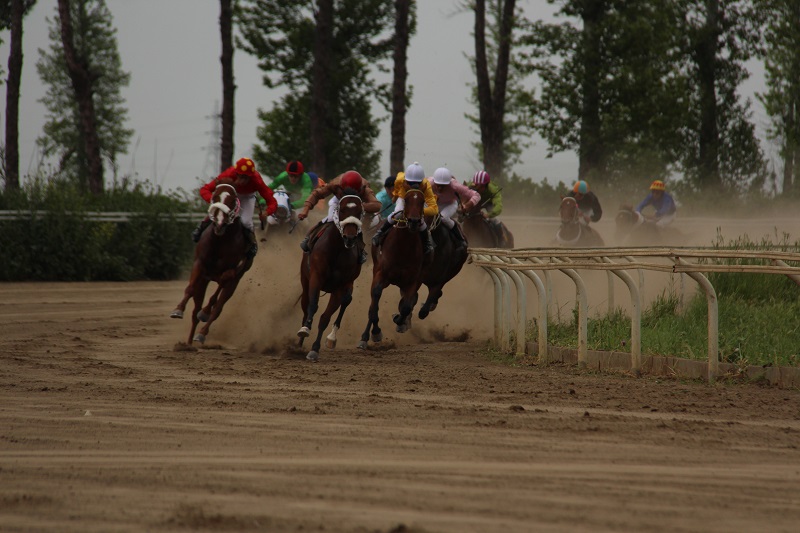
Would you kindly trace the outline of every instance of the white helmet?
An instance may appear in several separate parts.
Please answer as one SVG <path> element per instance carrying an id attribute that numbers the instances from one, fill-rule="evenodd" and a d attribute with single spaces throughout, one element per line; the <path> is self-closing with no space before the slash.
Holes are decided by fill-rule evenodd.
<path id="1" fill-rule="evenodd" d="M 414 162 L 414 163 L 408 166 L 405 172 L 404 178 L 406 182 L 413 183 L 421 183 L 425 177 L 424 170 L 418 162 Z"/>
<path id="2" fill-rule="evenodd" d="M 433 178 L 433 183 L 440 185 L 448 185 L 451 183 L 452 175 L 451 171 L 444 167 L 439 167 L 435 172 Z"/>

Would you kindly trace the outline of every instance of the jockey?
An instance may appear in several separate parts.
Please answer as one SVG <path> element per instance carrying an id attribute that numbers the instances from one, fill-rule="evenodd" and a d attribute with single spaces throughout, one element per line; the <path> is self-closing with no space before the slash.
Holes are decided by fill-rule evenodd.
<path id="1" fill-rule="evenodd" d="M 654 206 L 655 214 L 644 217 L 648 220 L 655 222 L 656 226 L 660 227 L 664 227 L 670 224 L 676 216 L 677 206 L 672 196 L 666 192 L 664 182 L 660 180 L 654 180 L 650 186 L 648 195 L 642 201 L 634 210 L 640 215 L 642 210 L 649 205 Z"/>
<path id="2" fill-rule="evenodd" d="M 491 181 L 490 176 L 484 169 L 476 172 L 473 178 L 473 182 L 468 187 L 477 192 L 480 196 L 478 207 L 480 207 L 482 216 L 488 223 L 500 243 L 506 242 L 506 237 L 502 225 L 498 217 L 501 213 L 503 209 L 501 188 Z"/>
<path id="3" fill-rule="evenodd" d="M 424 193 L 425 201 L 424 216 L 433 216 L 439 213 L 435 196 L 429 183 L 425 178 L 424 171 L 419 163 L 415 162 L 408 166 L 404 174 L 398 173 L 394 185 L 393 196 L 396 200 L 394 211 L 387 219 L 372 239 L 372 246 L 379 246 L 388 230 L 396 221 L 396 217 L 403 213 L 405 205 L 405 195 L 409 189 L 418 189 Z M 433 250 L 435 245 L 427 225 L 423 219 L 419 229 L 423 242 L 425 255 L 430 254 Z"/>
<path id="4" fill-rule="evenodd" d="M 381 202 L 381 208 L 379 212 L 375 214 L 370 224 L 370 228 L 376 227 L 380 222 L 382 217 L 387 217 L 391 209 L 393 212 L 394 200 L 393 195 L 394 185 L 396 178 L 393 176 L 389 176 L 384 181 L 384 188 L 376 194 L 376 198 Z"/>
<path id="5" fill-rule="evenodd" d="M 587 182 L 583 180 L 579 180 L 574 185 L 572 191 L 566 195 L 572 197 L 576 200 L 577 205 L 581 215 L 580 222 L 585 225 L 588 225 L 590 221 L 595 222 L 599 221 L 602 215 L 602 209 L 600 205 L 599 200 L 595 194 L 589 190 L 589 186 Z"/>
<path id="6" fill-rule="evenodd" d="M 437 198 L 437 203 L 442 223 L 451 231 L 456 243 L 456 251 L 467 248 L 467 242 L 459 225 L 452 217 L 456 214 L 460 207 L 465 211 L 469 211 L 477 206 L 480 200 L 479 193 L 458 182 L 452 175 L 449 169 L 442 167 L 435 171 L 433 177 L 428 179 Z"/>
<path id="7" fill-rule="evenodd" d="M 310 230 L 300 245 L 304 252 L 310 252 L 309 240 L 312 236 L 324 223 L 334 220 L 334 213 L 338 208 L 340 199 L 347 193 L 347 189 L 352 189 L 361 199 L 364 212 L 375 213 L 379 211 L 381 204 L 374 194 L 368 181 L 361 176 L 357 171 L 351 170 L 338 176 L 325 185 L 314 190 L 305 201 L 303 209 L 298 215 L 299 221 L 307 218 L 309 212 L 318 201 L 332 194 L 333 196 L 330 202 L 328 215 Z M 364 248 L 363 235 L 359 239 L 360 263 L 366 262 L 367 256 Z"/>
<path id="8" fill-rule="evenodd" d="M 272 191 L 264 182 L 259 173 L 255 170 L 255 166 L 252 160 L 248 158 L 240 158 L 234 166 L 230 167 L 224 171 L 216 178 L 202 187 L 200 191 L 200 196 L 209 203 L 218 184 L 226 183 L 234 186 L 240 202 L 240 215 L 244 233 L 249 246 L 247 253 L 247 259 L 251 263 L 256 254 L 258 249 L 252 222 L 256 199 L 257 191 L 267 204 L 267 215 L 271 215 L 277 210 L 277 204 L 273 196 Z M 202 233 L 211 222 L 210 218 L 206 217 L 192 233 L 193 241 L 198 242 Z"/>
<path id="9" fill-rule="evenodd" d="M 301 161 L 293 160 L 288 163 L 285 171 L 281 173 L 274 179 L 270 185 L 272 190 L 277 190 L 281 185 L 289 195 L 292 209 L 299 209 L 314 188 L 312 180 L 308 173 L 304 172 L 304 167 Z M 270 225 L 275 225 L 281 222 L 276 218 L 271 216 L 267 218 Z"/>

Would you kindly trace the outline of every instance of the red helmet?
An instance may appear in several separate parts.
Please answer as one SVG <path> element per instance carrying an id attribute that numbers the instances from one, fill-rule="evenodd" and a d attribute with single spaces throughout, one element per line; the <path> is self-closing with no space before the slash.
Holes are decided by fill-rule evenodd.
<path id="1" fill-rule="evenodd" d="M 357 191 L 361 189 L 363 181 L 362 175 L 355 171 L 351 170 L 342 174 L 341 181 L 340 183 L 343 188 L 351 188 Z"/>
<path id="2" fill-rule="evenodd" d="M 488 184 L 491 180 L 489 175 L 485 170 L 481 170 L 476 172 L 473 179 L 473 183 L 477 185 L 484 184 Z"/>
<path id="3" fill-rule="evenodd" d="M 304 167 L 301 161 L 293 160 L 288 163 L 286 167 L 286 173 L 294 175 L 299 175 L 304 173 Z"/>
<path id="4" fill-rule="evenodd" d="M 245 175 L 251 177 L 255 177 L 255 168 L 254 164 L 252 160 L 248 158 L 242 158 L 237 161 L 235 165 L 236 173 L 241 175 Z"/>

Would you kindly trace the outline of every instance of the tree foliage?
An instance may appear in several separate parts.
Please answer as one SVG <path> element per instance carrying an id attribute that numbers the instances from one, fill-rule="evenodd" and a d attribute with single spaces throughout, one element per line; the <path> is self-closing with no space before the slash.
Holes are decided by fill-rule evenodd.
<path id="1" fill-rule="evenodd" d="M 116 176 L 117 157 L 126 152 L 134 130 L 125 127 L 127 112 L 120 90 L 129 84 L 131 74 L 123 72 L 116 42 L 116 30 L 112 24 L 112 17 L 103 0 L 72 0 L 69 5 L 73 29 L 73 43 L 77 57 L 91 78 L 97 137 L 104 162 Z M 58 175 L 86 186 L 89 172 L 85 149 L 86 138 L 80 126 L 81 122 L 76 92 L 71 81 L 62 44 L 60 20 L 48 18 L 50 45 L 47 50 L 39 49 L 38 73 L 47 90 L 41 101 L 47 110 L 42 135 L 36 140 L 44 156 L 58 158 Z"/>

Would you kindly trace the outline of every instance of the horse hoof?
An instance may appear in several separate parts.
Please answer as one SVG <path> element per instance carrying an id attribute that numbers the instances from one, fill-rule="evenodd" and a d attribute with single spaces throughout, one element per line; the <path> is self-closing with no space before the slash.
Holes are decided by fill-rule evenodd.
<path id="1" fill-rule="evenodd" d="M 312 362 L 318 362 L 319 358 L 319 353 L 317 352 L 312 350 L 307 354 L 306 359 Z"/>
<path id="2" fill-rule="evenodd" d="M 335 349 L 337 340 L 326 339 L 326 347 L 329 349 Z"/>
<path id="3" fill-rule="evenodd" d="M 418 314 L 418 316 L 420 319 L 424 319 L 428 316 L 429 312 L 429 310 L 425 308 L 421 308 Z"/>
<path id="4" fill-rule="evenodd" d="M 393 322 L 398 325 L 402 324 L 401 323 L 401 319 L 400 314 L 395 313 L 392 317 Z"/>
<path id="5" fill-rule="evenodd" d="M 170 316 L 171 318 L 182 319 L 184 315 L 183 311 L 178 309 L 176 309 L 171 312 Z"/>
<path id="6" fill-rule="evenodd" d="M 378 343 L 376 342 L 381 342 L 383 339 L 382 332 L 377 332 L 379 333 L 373 333 L 372 336 L 372 341 Z"/>
<path id="7" fill-rule="evenodd" d="M 299 337 L 304 339 L 310 335 L 310 329 L 307 327 L 303 326 L 298 330 L 297 335 Z"/>
<path id="8" fill-rule="evenodd" d="M 206 313 L 201 310 L 197 315 L 198 320 L 202 322 L 207 322 L 210 316 Z"/>
<path id="9" fill-rule="evenodd" d="M 196 334 L 193 340 L 193 341 L 198 342 L 202 344 L 204 343 L 206 339 L 205 335 L 199 334 L 200 333 Z"/>
<path id="10" fill-rule="evenodd" d="M 357 348 L 359 349 L 366 350 L 367 348 L 367 341 L 362 340 L 357 344 Z"/>

